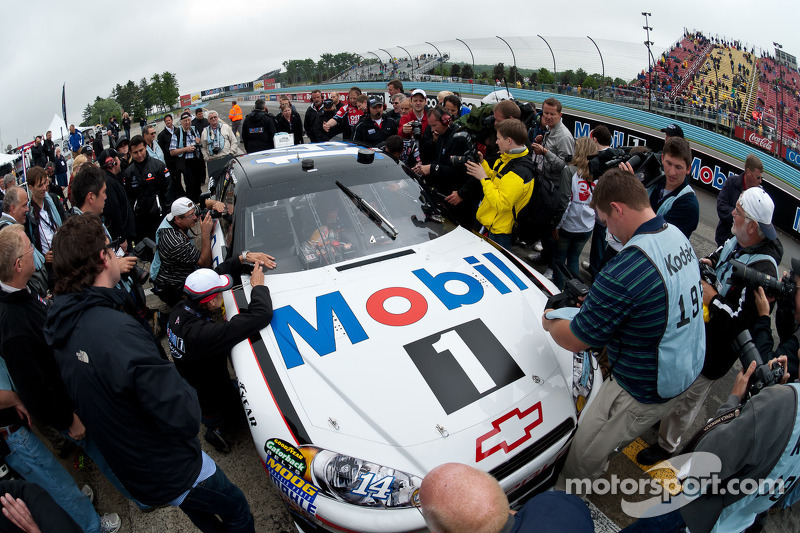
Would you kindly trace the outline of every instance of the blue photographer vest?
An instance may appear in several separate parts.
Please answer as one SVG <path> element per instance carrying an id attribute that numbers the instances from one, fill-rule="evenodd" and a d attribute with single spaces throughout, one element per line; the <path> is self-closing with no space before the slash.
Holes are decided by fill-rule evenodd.
<path id="1" fill-rule="evenodd" d="M 773 505 L 780 495 L 769 495 L 769 486 L 765 485 L 764 490 L 759 490 L 724 508 L 711 533 L 719 533 L 731 531 L 744 531 L 752 524 L 756 514 L 766 511 Z M 774 481 L 780 479 L 784 480 L 784 489 L 787 493 L 800 475 L 800 384 L 788 384 L 795 389 L 796 404 L 795 409 L 795 424 L 787 445 L 775 466 L 765 478 Z"/>
<path id="2" fill-rule="evenodd" d="M 764 254 L 742 254 L 737 257 L 734 252 L 738 242 L 735 236 L 729 239 L 724 245 L 717 262 L 716 272 L 720 287 L 719 294 L 724 297 L 727 293 L 731 286 L 729 281 L 732 273 L 732 266 L 729 259 L 737 260 L 747 265 L 762 260 L 769 260 L 775 267 L 776 276 L 778 272 L 778 266 L 775 260 L 772 256 Z"/>
<path id="3" fill-rule="evenodd" d="M 645 254 L 658 271 L 665 286 L 667 297 L 667 323 L 657 349 L 658 361 L 657 389 L 659 396 L 666 399 L 674 397 L 685 391 L 699 375 L 703 364 L 705 348 L 705 330 L 702 315 L 702 291 L 697 260 L 693 249 L 683 233 L 674 226 L 666 224 L 663 230 L 652 233 L 636 234 L 623 248 L 636 247 Z"/>
<path id="4" fill-rule="evenodd" d="M 660 205 L 657 211 L 657 215 L 665 215 L 671 208 L 677 199 L 686 194 L 695 194 L 692 188 L 687 185 L 676 195 L 668 198 Z"/>

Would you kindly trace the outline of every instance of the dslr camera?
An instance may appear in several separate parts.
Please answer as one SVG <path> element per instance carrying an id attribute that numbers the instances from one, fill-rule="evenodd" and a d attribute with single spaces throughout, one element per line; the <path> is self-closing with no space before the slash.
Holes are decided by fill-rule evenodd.
<path id="1" fill-rule="evenodd" d="M 755 346 L 751 336 L 748 330 L 745 330 L 736 336 L 733 342 L 733 347 L 737 354 L 745 372 L 754 360 L 757 366 L 750 379 L 748 392 L 751 396 L 756 394 L 765 388 L 780 382 L 784 375 L 784 370 L 782 365 L 778 361 L 774 361 L 771 367 L 764 363 L 757 348 Z"/>
<path id="2" fill-rule="evenodd" d="M 476 164 L 480 160 L 477 149 L 473 145 L 473 140 L 471 135 L 466 131 L 459 131 L 453 135 L 452 142 L 452 151 L 454 155 L 450 155 L 450 164 L 456 168 L 464 169 L 468 160 Z"/>
<path id="3" fill-rule="evenodd" d="M 560 293 L 551 295 L 548 299 L 546 303 L 545 309 L 558 309 L 564 307 L 576 307 L 589 292 L 589 287 L 576 278 L 568 271 L 564 265 L 555 265 L 564 277 L 565 281 L 565 285 L 564 290 Z"/>
<path id="4" fill-rule="evenodd" d="M 794 296 L 797 289 L 794 279 L 794 275 L 791 271 L 781 279 L 765 274 L 754 269 L 737 260 L 732 260 L 731 282 L 737 285 L 744 286 L 750 289 L 755 289 L 760 286 L 764 288 L 764 291 L 767 296 L 771 296 L 794 307 Z"/>
<path id="5" fill-rule="evenodd" d="M 151 239 L 147 238 L 143 238 L 134 248 L 132 253 L 130 252 L 126 254 L 126 257 L 137 257 L 137 259 L 151 262 L 155 252 L 156 246 L 155 242 Z M 124 275 L 131 279 L 137 281 L 140 285 L 144 285 L 150 278 L 149 271 L 141 268 L 137 263 L 128 274 Z"/>
<path id="6" fill-rule="evenodd" d="M 412 128 L 412 137 L 417 140 L 421 139 L 422 133 L 422 124 L 419 120 L 415 120 L 409 123 Z"/>
<path id="7" fill-rule="evenodd" d="M 633 169 L 636 176 L 647 189 L 665 177 L 661 163 L 656 155 L 649 151 L 633 151 L 634 146 L 617 148 L 609 148 L 589 158 L 589 168 L 593 178 L 597 179 L 609 169 L 616 168 L 623 162 L 629 163 Z"/>

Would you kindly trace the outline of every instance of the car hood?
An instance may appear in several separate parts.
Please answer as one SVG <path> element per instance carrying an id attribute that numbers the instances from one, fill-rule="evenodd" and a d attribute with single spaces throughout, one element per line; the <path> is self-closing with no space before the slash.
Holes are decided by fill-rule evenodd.
<path id="1" fill-rule="evenodd" d="M 455 230 L 433 241 L 407 249 L 304 272 L 266 277 L 273 299 L 274 315 L 271 324 L 261 332 L 268 358 L 299 420 L 312 442 L 323 447 L 328 436 L 338 443 L 351 438 L 394 447 L 413 447 L 493 420 L 528 397 L 543 394 L 537 390 L 548 381 L 547 402 L 573 403 L 554 356 L 554 345 L 540 325 L 546 297 L 505 253 L 467 231 Z"/>

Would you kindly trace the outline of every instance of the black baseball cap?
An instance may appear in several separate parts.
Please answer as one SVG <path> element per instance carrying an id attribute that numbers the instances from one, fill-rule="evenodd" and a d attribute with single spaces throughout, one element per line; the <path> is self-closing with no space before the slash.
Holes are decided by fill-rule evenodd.
<path id="1" fill-rule="evenodd" d="M 675 124 L 671 124 L 665 128 L 661 129 L 660 131 L 666 134 L 671 137 L 677 137 L 684 138 L 684 134 L 682 128 Z"/>
<path id="2" fill-rule="evenodd" d="M 383 102 L 380 98 L 376 97 L 373 96 L 368 99 L 368 106 L 371 108 L 377 106 L 383 106 Z"/>
<path id="3" fill-rule="evenodd" d="M 129 146 L 130 143 L 128 138 L 122 137 L 116 144 L 116 146 L 119 147 L 123 145 Z"/>
<path id="4" fill-rule="evenodd" d="M 323 102 L 323 107 L 327 108 L 332 107 L 333 107 L 333 100 L 331 99 L 324 99 Z"/>
<path id="5" fill-rule="evenodd" d="M 119 155 L 117 151 L 113 148 L 109 148 L 103 150 L 99 155 L 97 159 L 98 163 L 100 164 L 101 168 L 109 168 L 109 163 L 113 163 L 110 166 L 114 167 L 113 166 L 114 160 Z"/>

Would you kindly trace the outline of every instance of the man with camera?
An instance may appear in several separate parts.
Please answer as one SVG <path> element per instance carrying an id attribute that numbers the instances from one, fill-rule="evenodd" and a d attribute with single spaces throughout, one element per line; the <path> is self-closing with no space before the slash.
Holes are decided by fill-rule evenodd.
<path id="1" fill-rule="evenodd" d="M 364 115 L 356 126 L 353 135 L 353 140 L 357 142 L 362 142 L 371 146 L 382 146 L 388 137 L 397 134 L 398 126 L 394 120 L 387 118 L 383 112 L 384 106 L 383 101 L 379 98 L 374 96 L 369 98 L 368 103 L 368 114 Z"/>
<path id="2" fill-rule="evenodd" d="M 58 274 L 57 297 L 44 329 L 45 338 L 52 347 L 61 375 L 78 414 L 114 473 L 134 499 L 148 506 L 178 506 L 204 531 L 254 531 L 253 519 L 244 495 L 202 450 L 197 436 L 200 428 L 200 410 L 195 392 L 180 376 L 172 363 L 164 357 L 152 332 L 121 309 L 127 295 L 115 287 L 120 277 L 117 261 L 98 217 L 88 214 L 68 219 L 53 242 L 55 270 Z"/>
<path id="3" fill-rule="evenodd" d="M 413 89 L 411 97 L 411 104 L 412 108 L 410 112 L 402 117 L 399 124 L 398 135 L 405 139 L 414 138 L 419 138 L 428 126 L 428 116 L 426 112 L 427 95 L 423 89 Z"/>
<path id="4" fill-rule="evenodd" d="M 530 259 L 538 264 L 551 265 L 555 244 L 551 237 L 567 206 L 570 192 L 570 183 L 561 173 L 574 154 L 574 138 L 562 121 L 562 104 L 554 98 L 548 98 L 543 102 L 542 109 L 543 122 L 547 129 L 545 133 L 535 138 L 531 148 L 535 156 L 534 161 L 537 168 L 537 185 L 531 208 L 536 215 L 530 222 L 526 232 L 527 242 L 541 241 L 543 248 L 542 252 L 531 254 Z"/>
<path id="5" fill-rule="evenodd" d="M 237 344 L 256 334 L 270 323 L 273 311 L 269 288 L 265 285 L 263 269 L 257 259 L 250 278 L 251 292 L 249 306 L 230 320 L 213 320 L 223 304 L 222 292 L 231 288 L 234 283 L 234 277 L 230 275 L 221 275 L 211 269 L 203 268 L 193 271 L 186 279 L 184 291 L 186 297 L 185 305 L 175 307 L 170 315 L 168 333 L 169 345 L 172 358 L 179 372 L 197 392 L 202 414 L 202 421 L 206 428 L 204 439 L 222 453 L 229 453 L 228 433 L 237 427 L 236 421 L 243 419 L 238 387 L 230 379 L 227 364 L 232 348 Z"/>
<path id="6" fill-rule="evenodd" d="M 230 126 L 221 120 L 217 111 L 211 110 L 208 114 L 209 125 L 203 131 L 201 135 L 202 153 L 208 169 L 208 173 L 210 180 L 214 180 L 218 171 L 211 170 L 216 166 L 219 166 L 219 160 L 240 154 L 239 144 Z"/>
<path id="7" fill-rule="evenodd" d="M 483 193 L 480 181 L 470 178 L 466 172 L 466 153 L 471 150 L 468 133 L 464 132 L 456 134 L 450 115 L 440 107 L 428 109 L 427 116 L 431 130 L 437 136 L 436 145 L 436 159 L 430 164 L 417 164 L 413 170 L 417 175 L 425 177 L 426 182 L 437 191 L 455 222 L 468 229 L 472 229 L 476 222 L 475 215 Z M 457 159 L 453 160 L 454 155 Z"/>
<path id="8" fill-rule="evenodd" d="M 684 235 L 652 210 L 646 190 L 636 176 L 626 170 L 615 168 L 604 173 L 594 189 L 591 205 L 607 227 L 624 245 L 617 257 L 600 272 L 579 310 L 573 319 L 548 309 L 542 319 L 543 327 L 558 345 L 572 352 L 580 352 L 591 346 L 606 346 L 612 379 L 605 381 L 591 405 L 583 412 L 565 464 L 556 484 L 557 490 L 567 490 L 569 479 L 595 480 L 606 470 L 610 453 L 638 437 L 672 408 L 676 398 L 688 388 L 700 372 L 705 342 L 702 307 L 699 303 L 700 277 L 691 245 Z"/>
<path id="9" fill-rule="evenodd" d="M 186 194 L 193 202 L 198 202 L 201 192 L 201 186 L 205 179 L 205 167 L 201 152 L 201 137 L 191 125 L 191 113 L 183 112 L 180 121 L 181 127 L 177 129 L 171 140 L 170 149 L 170 155 L 175 158 L 175 166 L 182 172 L 186 189 Z"/>
<path id="10" fill-rule="evenodd" d="M 168 210 L 172 200 L 170 172 L 163 162 L 149 156 L 146 149 L 146 143 L 142 135 L 135 135 L 130 142 L 130 148 L 133 161 L 124 172 L 122 180 L 126 191 L 127 197 L 134 214 L 137 241 L 146 237 L 153 238 L 156 229 L 163 216 Z"/>
<path id="11" fill-rule="evenodd" d="M 736 335 L 753 327 L 758 319 L 754 290 L 748 290 L 749 281 L 738 278 L 737 274 L 745 264 L 748 270 L 776 277 L 783 250 L 772 223 L 774 205 L 768 193 L 756 187 L 743 192 L 734 210 L 733 237 L 708 257 L 700 260 L 707 272 L 701 281 L 703 306 L 708 312 L 705 328 L 705 357 L 701 373 L 692 385 L 676 402 L 671 412 L 661 420 L 658 443 L 639 452 L 636 460 L 644 465 L 654 464 L 669 457 L 677 448 L 683 435 L 695 419 L 707 396 L 713 382 L 728 373 L 738 354 L 730 347 Z M 694 294 L 691 303 L 695 305 Z"/>
<path id="12" fill-rule="evenodd" d="M 200 223 L 201 249 L 197 249 L 188 233 L 196 224 L 200 213 L 195 203 L 183 196 L 172 203 L 170 212 L 161 223 L 156 234 L 156 255 L 151 265 L 151 277 L 154 281 L 154 293 L 171 308 L 182 298 L 186 277 L 199 268 L 212 268 L 211 236 L 214 226 L 214 220 L 210 211 L 205 213 Z M 251 262 L 258 262 L 268 268 L 275 268 L 274 258 L 266 254 L 245 251 L 240 255 L 222 263 L 219 268 L 226 265 L 220 272 L 225 273 L 231 272 L 231 268 L 239 266 L 246 261 Z M 235 260 L 239 265 L 227 265 Z"/>
<path id="13" fill-rule="evenodd" d="M 489 238 L 507 249 L 511 248 L 511 235 L 517 215 L 527 204 L 530 199 L 534 186 L 534 167 L 525 144 L 527 137 L 527 129 L 521 121 L 512 118 L 501 122 L 496 127 L 496 143 L 501 155 L 492 168 L 482 159 L 480 164 L 470 161 L 466 161 L 467 173 L 479 181 L 483 190 L 483 198 L 476 214 L 477 221 L 487 229 Z"/>

